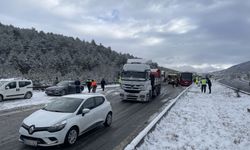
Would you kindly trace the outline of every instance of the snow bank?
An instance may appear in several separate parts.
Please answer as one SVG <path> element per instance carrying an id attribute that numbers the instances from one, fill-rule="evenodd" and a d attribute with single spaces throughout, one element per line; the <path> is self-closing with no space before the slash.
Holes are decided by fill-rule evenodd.
<path id="1" fill-rule="evenodd" d="M 53 98 L 53 96 L 48 96 L 44 93 L 46 92 L 38 91 L 33 91 L 33 97 L 30 99 L 20 99 L 10 100 L 6 100 L 2 102 L 0 102 L 0 111 L 2 110 L 6 110 L 16 108 L 21 108 L 29 106 L 39 105 L 41 104 L 45 104 L 51 101 L 51 98 Z M 108 85 L 105 87 L 112 88 L 119 87 L 120 85 L 115 84 L 113 85 Z M 96 92 L 105 94 L 106 95 L 102 90 L 100 86 L 98 86 Z M 81 93 L 87 93 L 87 88 L 85 87 L 84 91 Z M 107 93 L 111 90 L 105 90 L 106 94 Z"/>
<path id="2" fill-rule="evenodd" d="M 156 125 L 155 130 L 153 131 L 144 138 L 144 142 L 137 150 L 148 150 L 183 149 L 218 149 L 237 150 L 241 149 L 243 150 L 250 149 L 250 113 L 246 111 L 250 106 L 250 96 L 242 94 L 240 98 L 237 98 L 235 92 L 216 83 L 214 83 L 212 90 L 212 94 L 204 94 L 200 92 L 200 88 L 193 86 L 186 95 L 180 98 L 167 116 L 163 117 L 160 123 Z"/>
<path id="3" fill-rule="evenodd" d="M 6 110 L 20 107 L 24 107 L 28 106 L 44 104 L 50 102 L 50 99 L 53 98 L 48 96 L 44 93 L 46 92 L 34 91 L 33 92 L 33 97 L 30 99 L 21 99 L 9 100 L 5 100 L 2 102 L 0 102 L 0 110 Z"/>

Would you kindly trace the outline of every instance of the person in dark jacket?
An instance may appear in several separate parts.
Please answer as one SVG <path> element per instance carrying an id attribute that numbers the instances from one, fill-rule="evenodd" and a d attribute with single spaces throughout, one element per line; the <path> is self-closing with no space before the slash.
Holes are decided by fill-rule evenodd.
<path id="1" fill-rule="evenodd" d="M 210 79 L 208 77 L 206 78 L 207 82 L 209 91 L 209 94 L 211 94 L 211 88 L 212 84 Z"/>
<path id="2" fill-rule="evenodd" d="M 75 82 L 76 93 L 80 93 L 81 91 L 80 87 L 81 83 L 79 79 L 78 78 Z"/>
<path id="3" fill-rule="evenodd" d="M 53 83 L 54 87 L 55 86 L 59 83 L 58 77 L 56 77 L 54 82 Z"/>
<path id="4" fill-rule="evenodd" d="M 87 87 L 88 89 L 89 94 L 91 90 L 91 88 L 92 80 L 88 79 L 86 82 Z"/>
<path id="5" fill-rule="evenodd" d="M 104 91 L 106 83 L 104 79 L 104 77 L 101 81 L 101 87 L 103 91 Z"/>

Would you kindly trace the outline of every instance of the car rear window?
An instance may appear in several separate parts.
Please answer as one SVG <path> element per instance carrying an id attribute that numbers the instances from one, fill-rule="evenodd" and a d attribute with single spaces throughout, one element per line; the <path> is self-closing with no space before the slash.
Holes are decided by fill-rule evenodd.
<path id="1" fill-rule="evenodd" d="M 19 87 L 24 87 L 30 85 L 32 83 L 29 81 L 19 81 Z"/>

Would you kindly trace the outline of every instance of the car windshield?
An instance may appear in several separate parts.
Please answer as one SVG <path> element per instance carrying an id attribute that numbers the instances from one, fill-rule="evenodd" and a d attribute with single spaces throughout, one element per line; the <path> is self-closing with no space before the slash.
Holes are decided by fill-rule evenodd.
<path id="1" fill-rule="evenodd" d="M 146 72 L 141 72 L 129 71 L 126 71 L 122 72 L 122 74 L 121 78 L 124 80 L 145 80 L 146 78 Z"/>
<path id="2" fill-rule="evenodd" d="M 58 83 L 57 86 L 67 86 L 69 83 L 69 81 L 62 81 Z"/>
<path id="3" fill-rule="evenodd" d="M 47 105 L 43 110 L 55 112 L 72 113 L 76 111 L 80 104 L 82 103 L 83 99 L 75 98 L 59 97 L 61 98 L 55 98 L 51 100 L 53 100 L 52 102 L 47 104 Z"/>
<path id="4" fill-rule="evenodd" d="M 6 83 L 8 81 L 0 81 L 0 87 Z"/>

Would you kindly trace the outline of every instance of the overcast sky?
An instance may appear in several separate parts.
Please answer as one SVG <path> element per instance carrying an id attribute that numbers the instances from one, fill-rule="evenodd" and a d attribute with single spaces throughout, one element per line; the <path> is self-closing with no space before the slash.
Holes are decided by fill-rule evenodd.
<path id="1" fill-rule="evenodd" d="M 101 43 L 105 46 L 110 46 L 113 50 L 124 53 L 129 53 L 135 56 L 153 60 L 162 66 L 183 71 L 209 71 L 226 68 L 236 64 L 250 60 L 250 0 L 102 0 L 104 1 L 96 0 L 7 0 L 5 1 L 0 1 L 0 22 L 7 25 L 11 24 L 18 27 L 25 28 L 29 28 L 33 27 L 40 31 L 50 32 L 62 34 L 69 36 L 78 37 L 83 40 L 90 41 L 94 39 L 97 43 Z"/>

